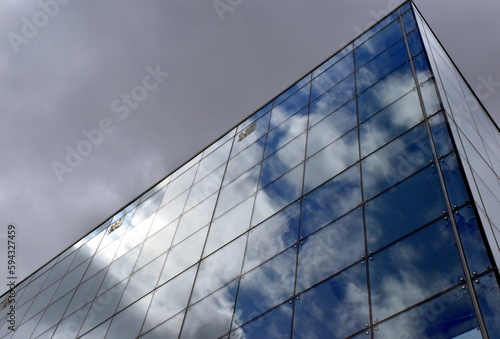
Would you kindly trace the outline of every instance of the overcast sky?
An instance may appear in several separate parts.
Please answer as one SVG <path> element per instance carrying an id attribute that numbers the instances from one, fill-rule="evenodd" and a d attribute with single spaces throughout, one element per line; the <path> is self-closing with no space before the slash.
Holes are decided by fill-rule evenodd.
<path id="1" fill-rule="evenodd" d="M 58 0 L 58 6 L 40 6 L 50 0 L 32 1 L 2 0 L 0 4 L 0 155 L 0 233 L 5 235 L 7 226 L 12 222 L 17 228 L 17 273 L 19 281 L 86 234 L 143 191 L 180 165 L 313 68 L 395 7 L 399 1 L 387 0 L 216 0 L 225 4 L 227 11 L 217 13 L 213 0 L 149 1 L 114 0 Z M 426 19 L 474 89 L 489 79 L 500 83 L 500 46 L 498 36 L 500 29 L 500 2 L 496 0 L 445 0 L 439 1 L 421 0 L 416 2 Z M 68 152 L 88 137 L 82 132 L 99 128 L 104 131 L 102 141 L 94 132 L 95 144 L 81 160 L 71 160 L 73 166 L 53 168 L 55 162 L 65 165 Z M 494 86 L 484 103 L 496 120 L 500 121 L 500 86 Z M 122 103 L 122 97 L 141 84 L 149 88 L 148 92 L 137 89 L 135 94 L 145 96 L 138 102 Z M 0 259 L 0 284 L 7 275 L 4 254 Z M 6 252 L 6 243 L 1 243 L 0 254 Z"/>

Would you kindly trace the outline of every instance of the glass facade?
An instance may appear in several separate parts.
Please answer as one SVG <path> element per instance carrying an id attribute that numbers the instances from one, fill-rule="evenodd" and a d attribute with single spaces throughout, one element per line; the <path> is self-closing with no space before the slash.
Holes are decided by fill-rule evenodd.
<path id="1" fill-rule="evenodd" d="M 16 332 L 9 330 L 9 306 L 0 310 L 0 338 L 434 338 L 498 338 L 500 331 L 499 245 L 500 227 L 499 132 L 413 5 L 407 2 L 115 215 L 15 287 Z"/>

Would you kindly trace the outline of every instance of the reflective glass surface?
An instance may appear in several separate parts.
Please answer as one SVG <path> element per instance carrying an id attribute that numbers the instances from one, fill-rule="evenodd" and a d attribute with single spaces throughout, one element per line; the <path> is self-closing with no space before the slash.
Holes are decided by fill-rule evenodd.
<path id="1" fill-rule="evenodd" d="M 286 303 L 274 309 L 253 321 L 237 329 L 231 334 L 231 338 L 246 339 L 259 339 L 268 337 L 280 339 L 286 339 L 290 338 L 291 332 L 292 310 L 292 306 L 290 303 Z"/>
<path id="2" fill-rule="evenodd" d="M 301 294 L 295 302 L 294 324 L 293 335 L 294 338 L 325 338 L 331 337 L 338 338 L 343 338 L 365 328 L 365 323 L 369 323 L 368 294 L 366 280 L 366 265 L 358 264 L 351 268 L 342 272 L 319 285 Z"/>

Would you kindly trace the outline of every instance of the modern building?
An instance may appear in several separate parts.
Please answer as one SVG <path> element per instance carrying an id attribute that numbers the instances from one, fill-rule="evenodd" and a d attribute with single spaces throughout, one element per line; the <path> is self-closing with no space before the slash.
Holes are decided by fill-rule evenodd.
<path id="1" fill-rule="evenodd" d="M 500 338 L 500 294 L 498 265 L 500 261 L 500 131 L 411 2 L 406 2 L 222 137 L 18 285 L 14 299 L 4 295 L 0 313 L 0 338 L 347 338 Z M 15 307 L 16 332 L 9 330 L 11 306 Z"/>

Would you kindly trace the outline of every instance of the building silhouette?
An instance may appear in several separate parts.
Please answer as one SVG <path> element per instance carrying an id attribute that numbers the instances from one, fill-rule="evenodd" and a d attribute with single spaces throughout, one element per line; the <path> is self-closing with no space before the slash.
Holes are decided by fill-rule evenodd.
<path id="1" fill-rule="evenodd" d="M 411 2 L 406 2 L 223 136 L 18 285 L 14 298 L 7 292 L 0 307 L 0 338 L 372 338 L 500 338 L 500 297 L 498 264 L 500 260 L 500 131 Z M 16 332 L 9 329 L 13 306 L 15 310 Z"/>

